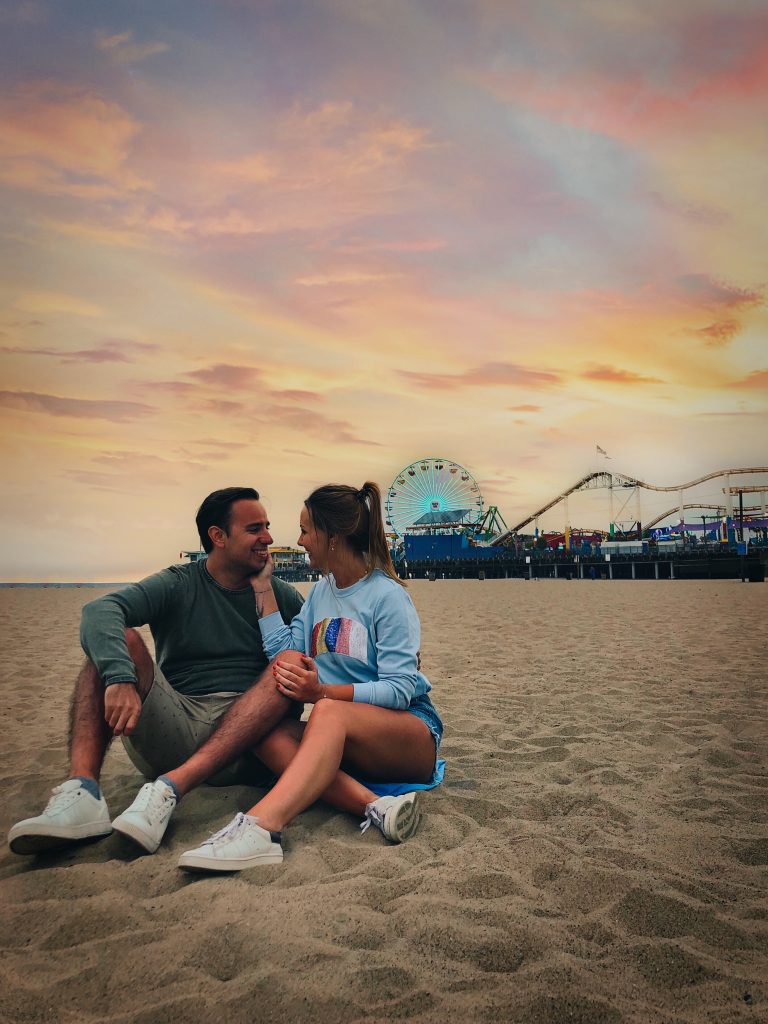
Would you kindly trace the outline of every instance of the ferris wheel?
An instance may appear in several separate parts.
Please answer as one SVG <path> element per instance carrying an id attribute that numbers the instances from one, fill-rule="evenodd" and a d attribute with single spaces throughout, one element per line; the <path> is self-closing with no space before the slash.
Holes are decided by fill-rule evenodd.
<path id="1" fill-rule="evenodd" d="M 401 538 L 408 528 L 455 527 L 475 524 L 483 517 L 483 499 L 477 482 L 467 470 L 457 463 L 449 460 L 429 457 L 412 463 L 397 474 L 388 489 L 386 501 L 386 527 Z"/>

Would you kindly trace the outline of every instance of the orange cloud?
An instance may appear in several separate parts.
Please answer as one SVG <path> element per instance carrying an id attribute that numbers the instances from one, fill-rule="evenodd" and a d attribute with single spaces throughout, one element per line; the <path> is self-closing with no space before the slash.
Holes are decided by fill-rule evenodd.
<path id="1" fill-rule="evenodd" d="M 734 319 L 718 321 L 707 326 L 690 332 L 703 340 L 705 346 L 711 348 L 721 348 L 727 345 L 741 330 L 741 323 Z"/>
<path id="2" fill-rule="evenodd" d="M 437 374 L 408 371 L 400 371 L 401 375 L 421 387 L 432 390 L 447 390 L 469 386 L 512 386 L 528 388 L 547 388 L 561 384 L 561 379 L 559 375 L 550 371 L 533 370 L 516 364 L 501 362 L 490 362 L 469 370 L 462 374 Z"/>
<path id="3" fill-rule="evenodd" d="M 147 187 L 147 183 L 128 167 L 132 144 L 141 126 L 118 105 L 91 93 L 73 90 L 58 83 L 39 82 L 20 86 L 0 99 L 0 112 L 4 125 L 0 140 L 0 181 L 13 186 L 54 195 L 67 195 L 90 199 L 105 198 Z"/>
<path id="4" fill-rule="evenodd" d="M 543 407 L 539 405 L 527 404 L 522 404 L 508 407 L 509 411 L 524 412 L 537 412 L 541 411 Z"/>
<path id="5" fill-rule="evenodd" d="M 732 387 L 747 389 L 761 390 L 768 393 L 768 369 L 754 370 L 744 378 L 731 384 Z"/>
<path id="6" fill-rule="evenodd" d="M 594 365 L 579 375 L 585 379 L 611 383 L 636 385 L 634 384 L 663 383 L 661 379 L 640 374 L 606 365 Z"/>
<path id="7" fill-rule="evenodd" d="M 109 401 L 82 399 L 74 399 L 55 395 L 27 392 L 0 391 L 0 407 L 15 409 L 30 412 L 41 412 L 53 416 L 103 420 L 119 423 L 133 420 L 155 412 L 155 408 L 143 403 L 120 401 Z"/>
<path id="8" fill-rule="evenodd" d="M 261 374 L 259 370 L 251 367 L 219 363 L 202 369 L 187 372 L 185 376 L 191 377 L 210 387 L 219 387 L 228 390 L 251 390 L 259 381 Z"/>

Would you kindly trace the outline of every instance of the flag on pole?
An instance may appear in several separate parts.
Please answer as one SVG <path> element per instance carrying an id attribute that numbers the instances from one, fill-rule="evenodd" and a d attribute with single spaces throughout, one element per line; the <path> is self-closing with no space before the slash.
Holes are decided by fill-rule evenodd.
<path id="1" fill-rule="evenodd" d="M 608 454 L 606 450 L 604 450 L 601 446 L 597 445 L 596 446 L 596 452 L 601 455 L 603 455 L 606 459 L 610 459 L 611 458 Z"/>

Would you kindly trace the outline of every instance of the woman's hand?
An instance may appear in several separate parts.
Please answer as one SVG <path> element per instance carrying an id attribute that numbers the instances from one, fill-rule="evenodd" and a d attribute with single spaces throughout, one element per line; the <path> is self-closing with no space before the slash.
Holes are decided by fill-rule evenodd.
<path id="1" fill-rule="evenodd" d="M 316 665 L 309 656 L 301 655 L 302 666 L 276 660 L 273 666 L 273 671 L 278 691 L 290 699 L 296 701 L 310 703 L 315 703 L 325 695 L 325 688 L 319 683 Z"/>
<path id="2" fill-rule="evenodd" d="M 274 564 L 271 552 L 268 552 L 264 566 L 259 572 L 251 576 L 249 580 L 251 586 L 255 593 L 263 593 L 271 588 L 272 576 L 274 569 Z"/>

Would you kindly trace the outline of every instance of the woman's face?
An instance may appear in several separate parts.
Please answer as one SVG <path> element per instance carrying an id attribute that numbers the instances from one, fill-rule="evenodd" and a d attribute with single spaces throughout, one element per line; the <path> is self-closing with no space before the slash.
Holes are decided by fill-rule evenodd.
<path id="1" fill-rule="evenodd" d="M 298 539 L 299 546 L 303 547 L 308 554 L 310 567 L 324 570 L 328 551 L 328 535 L 315 528 L 307 507 L 303 506 L 300 517 L 300 533 Z"/>

